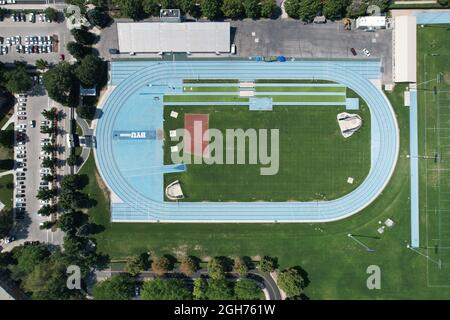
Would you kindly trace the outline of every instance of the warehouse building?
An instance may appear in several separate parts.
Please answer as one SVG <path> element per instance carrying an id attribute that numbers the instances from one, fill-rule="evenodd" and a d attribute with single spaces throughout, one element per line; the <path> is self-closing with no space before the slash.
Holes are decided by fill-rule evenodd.
<path id="1" fill-rule="evenodd" d="M 172 52 L 176 53 L 180 52 L 187 53 L 215 53 L 217 54 L 230 52 L 230 22 L 209 22 L 159 23 L 145 22 L 143 23 L 118 23 L 118 31 L 119 49 L 121 53 L 157 53 Z"/>
<path id="2" fill-rule="evenodd" d="M 393 69 L 394 82 L 400 82 L 415 83 L 417 78 L 416 76 L 417 64 L 416 49 L 417 51 L 416 16 L 396 16 L 394 21 L 393 48 Z"/>

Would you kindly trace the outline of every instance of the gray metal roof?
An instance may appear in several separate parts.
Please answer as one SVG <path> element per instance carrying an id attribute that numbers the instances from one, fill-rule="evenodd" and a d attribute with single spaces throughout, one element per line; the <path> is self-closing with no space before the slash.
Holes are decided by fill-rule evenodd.
<path id="1" fill-rule="evenodd" d="M 230 22 L 196 22 L 174 23 L 159 23 L 145 22 L 143 23 L 118 23 L 118 30 L 119 48 L 120 52 L 156 53 L 161 52 L 190 52 L 194 53 L 225 52 L 230 52 Z"/>

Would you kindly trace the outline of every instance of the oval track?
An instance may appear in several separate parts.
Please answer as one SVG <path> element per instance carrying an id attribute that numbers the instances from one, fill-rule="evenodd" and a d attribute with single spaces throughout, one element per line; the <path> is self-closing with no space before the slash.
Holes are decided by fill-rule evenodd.
<path id="1" fill-rule="evenodd" d="M 132 74 L 115 88 L 103 106 L 103 116 L 99 119 L 95 133 L 97 141 L 96 158 L 98 168 L 103 178 L 110 188 L 125 204 L 115 206 L 132 209 L 127 213 L 114 217 L 113 221 L 144 221 L 193 222 L 322 222 L 338 220 L 354 214 L 369 205 L 383 190 L 393 173 L 399 152 L 399 134 L 395 115 L 387 98 L 368 80 L 356 72 L 329 61 L 301 61 L 281 63 L 260 63 L 249 61 L 184 61 L 180 62 L 159 62 Z M 328 201 L 298 202 L 190 202 L 172 203 L 152 200 L 140 193 L 124 179 L 113 157 L 112 133 L 119 111 L 127 99 L 149 83 L 162 83 L 169 84 L 180 83 L 184 78 L 198 78 L 248 79 L 320 79 L 334 81 L 342 84 L 357 92 L 366 102 L 371 112 L 371 168 L 368 175 L 361 185 L 350 193 L 340 198 Z"/>

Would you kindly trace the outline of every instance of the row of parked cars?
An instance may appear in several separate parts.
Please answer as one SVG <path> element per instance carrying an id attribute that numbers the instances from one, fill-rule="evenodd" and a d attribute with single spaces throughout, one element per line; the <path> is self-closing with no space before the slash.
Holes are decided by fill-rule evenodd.
<path id="1" fill-rule="evenodd" d="M 16 52 L 28 54 L 33 53 L 53 53 L 53 37 L 50 35 L 45 35 L 43 36 L 27 36 L 23 38 L 19 36 L 12 36 L 5 39 L 0 36 L 0 54 L 7 54 L 9 50 L 8 51 L 8 47 L 15 46 Z"/>
<path id="2" fill-rule="evenodd" d="M 27 156 L 26 143 L 28 139 L 27 132 L 27 124 L 25 123 L 27 114 L 26 110 L 28 97 L 25 95 L 19 95 L 17 105 L 17 110 L 16 110 L 18 122 L 16 126 L 16 135 L 15 139 L 16 143 L 16 147 L 15 153 L 17 166 L 16 170 L 15 201 L 15 215 L 16 219 L 24 219 L 26 208 L 26 182 L 27 160 Z"/>
<path id="3" fill-rule="evenodd" d="M 10 16 L 14 22 L 28 22 L 35 23 L 36 21 L 45 22 L 51 22 L 51 20 L 43 13 L 38 14 L 32 13 L 26 14 L 22 12 L 23 13 L 18 12 L 20 13 L 14 13 Z"/>

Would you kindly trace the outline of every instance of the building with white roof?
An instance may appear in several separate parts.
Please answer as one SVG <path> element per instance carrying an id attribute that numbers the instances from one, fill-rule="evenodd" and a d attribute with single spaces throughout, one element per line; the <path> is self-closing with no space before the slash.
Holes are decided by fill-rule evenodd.
<path id="1" fill-rule="evenodd" d="M 142 23 L 117 23 L 118 31 L 119 51 L 122 53 L 152 53 L 175 52 L 198 53 L 226 53 L 230 52 L 230 22 L 206 22 L 162 23 L 144 22 Z"/>

